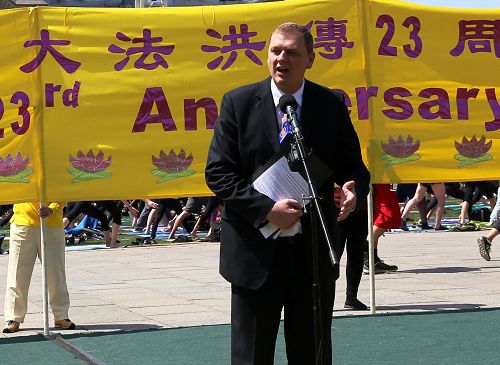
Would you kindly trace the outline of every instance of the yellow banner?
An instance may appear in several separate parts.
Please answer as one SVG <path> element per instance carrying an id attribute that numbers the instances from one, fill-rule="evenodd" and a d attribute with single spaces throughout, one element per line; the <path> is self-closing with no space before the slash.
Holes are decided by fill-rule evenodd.
<path id="1" fill-rule="evenodd" d="M 129 9 L 43 8 L 0 11 L 0 160 L 0 202 L 85 200 L 206 195 L 210 193 L 203 180 L 208 146 L 223 94 L 232 88 L 267 77 L 267 46 L 271 32 L 278 24 L 289 21 L 308 25 L 315 39 L 316 62 L 306 76 L 313 81 L 344 91 L 352 119 L 360 137 L 365 158 L 375 182 L 457 181 L 499 178 L 499 164 L 494 157 L 499 155 L 500 119 L 499 93 L 500 11 L 459 10 L 425 7 L 391 1 L 325 1 L 292 1 L 243 5 L 176 8 Z"/>
<path id="2" fill-rule="evenodd" d="M 498 71 L 500 64 L 500 10 L 486 9 L 479 10 L 426 7 L 411 4 L 377 0 L 369 2 L 366 19 L 367 66 L 366 70 L 368 83 L 362 101 L 369 100 L 370 119 L 375 132 L 369 144 L 369 166 L 374 182 L 438 182 L 495 179 L 500 178 L 500 75 Z"/>

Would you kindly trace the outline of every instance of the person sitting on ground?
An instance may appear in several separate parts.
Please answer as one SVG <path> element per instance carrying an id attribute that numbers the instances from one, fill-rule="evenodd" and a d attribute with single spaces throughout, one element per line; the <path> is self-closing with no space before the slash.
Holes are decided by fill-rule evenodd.
<path id="1" fill-rule="evenodd" d="M 14 204 L 14 215 L 11 221 L 10 234 L 9 258 L 4 310 L 4 317 L 8 325 L 3 329 L 3 333 L 10 333 L 17 332 L 24 321 L 28 306 L 28 292 L 34 265 L 37 255 L 41 261 L 41 229 L 40 218 L 45 219 L 44 239 L 49 303 L 53 314 L 56 328 L 69 329 L 74 329 L 75 325 L 68 317 L 70 302 L 65 273 L 65 240 L 62 222 L 62 208 L 64 204 L 54 202 L 46 206 L 39 208 L 32 203 L 24 203 Z"/>

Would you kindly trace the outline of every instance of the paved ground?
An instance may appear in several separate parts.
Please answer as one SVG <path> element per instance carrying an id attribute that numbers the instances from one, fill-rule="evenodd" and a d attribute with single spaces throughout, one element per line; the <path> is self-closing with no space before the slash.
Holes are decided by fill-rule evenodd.
<path id="1" fill-rule="evenodd" d="M 79 326 L 77 330 L 64 333 L 178 327 L 225 323 L 229 323 L 229 285 L 218 275 L 218 257 L 219 245 L 215 243 L 196 243 L 173 246 L 141 247 L 113 249 L 101 249 L 67 252 L 67 275 L 72 304 L 69 315 Z M 399 273 L 376 275 L 376 300 L 378 313 L 397 313 L 498 307 L 500 302 L 500 255 L 493 250 L 491 262 L 486 262 L 479 256 L 476 242 L 479 232 L 429 232 L 391 233 L 382 238 L 379 254 L 387 263 L 399 265 Z M 0 333 L 1 338 L 32 335 L 43 330 L 41 282 L 41 269 L 38 263 L 34 271 L 30 292 L 29 311 L 19 333 L 6 335 Z M 345 286 L 345 256 L 342 260 L 342 276 L 338 282 L 335 316 L 366 315 L 370 312 L 351 312 L 343 309 Z M 3 302 L 8 256 L 0 256 L 0 302 Z M 361 283 L 359 299 L 369 304 L 369 279 L 365 274 Z"/>

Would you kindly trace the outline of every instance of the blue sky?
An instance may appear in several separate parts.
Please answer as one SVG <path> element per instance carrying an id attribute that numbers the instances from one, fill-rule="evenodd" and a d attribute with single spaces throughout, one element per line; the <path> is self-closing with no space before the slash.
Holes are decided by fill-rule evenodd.
<path id="1" fill-rule="evenodd" d="M 496 8 L 496 9 L 500 8 L 500 0 L 404 0 L 409 2 L 427 5 L 433 5 L 445 7 L 464 8 L 469 8 L 467 7 L 476 8 Z"/>

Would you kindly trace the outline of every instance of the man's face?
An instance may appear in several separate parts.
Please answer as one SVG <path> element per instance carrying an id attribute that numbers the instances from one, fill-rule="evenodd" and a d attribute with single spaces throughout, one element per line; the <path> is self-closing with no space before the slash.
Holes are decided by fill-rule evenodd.
<path id="1" fill-rule="evenodd" d="M 315 56 L 314 52 L 308 53 L 305 44 L 304 35 L 298 32 L 291 32 L 287 33 L 275 32 L 271 38 L 268 51 L 268 65 L 271 76 L 280 90 L 287 94 L 292 94 L 298 90 L 301 86 L 304 78 L 305 71 L 311 68 L 313 64 Z"/>

